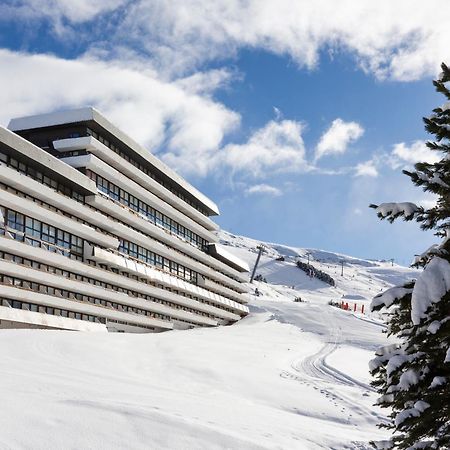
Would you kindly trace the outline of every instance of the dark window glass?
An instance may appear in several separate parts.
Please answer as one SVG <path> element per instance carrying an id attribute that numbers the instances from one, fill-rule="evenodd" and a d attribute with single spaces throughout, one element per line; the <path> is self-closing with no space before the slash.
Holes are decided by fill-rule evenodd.
<path id="1" fill-rule="evenodd" d="M 8 210 L 7 217 L 7 226 L 16 230 L 21 231 L 23 232 L 24 230 L 25 219 L 23 214 L 10 210 Z"/>

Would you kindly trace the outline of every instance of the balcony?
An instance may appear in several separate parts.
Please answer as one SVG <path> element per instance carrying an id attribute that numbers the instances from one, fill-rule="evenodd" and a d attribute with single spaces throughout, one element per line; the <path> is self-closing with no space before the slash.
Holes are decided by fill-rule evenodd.
<path id="1" fill-rule="evenodd" d="M 157 285 L 162 285 L 208 301 L 228 308 L 242 315 L 248 314 L 248 307 L 203 288 L 190 283 L 182 279 L 144 263 L 108 250 L 103 249 L 96 247 L 91 247 L 91 251 L 87 254 L 87 258 L 117 269 L 146 278 L 153 283 Z"/>

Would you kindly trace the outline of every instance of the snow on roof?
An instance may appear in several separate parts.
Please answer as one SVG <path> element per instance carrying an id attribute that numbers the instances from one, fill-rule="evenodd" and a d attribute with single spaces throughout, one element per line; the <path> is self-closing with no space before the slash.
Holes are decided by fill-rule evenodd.
<path id="1" fill-rule="evenodd" d="M 79 122 L 94 121 L 99 125 L 124 143 L 131 149 L 150 164 L 167 176 L 184 190 L 194 197 L 198 201 L 208 210 L 211 215 L 220 215 L 218 207 L 214 202 L 199 191 L 165 164 L 153 155 L 147 150 L 118 128 L 97 110 L 92 107 L 85 107 L 83 108 L 49 113 L 11 119 L 9 123 L 8 128 L 13 131 L 25 130 Z"/>
<path id="2" fill-rule="evenodd" d="M 94 120 L 94 113 L 95 109 L 90 107 L 82 108 L 64 111 L 60 111 L 16 118 L 11 119 L 8 125 L 8 129 L 15 131 L 39 128 L 58 125 Z"/>

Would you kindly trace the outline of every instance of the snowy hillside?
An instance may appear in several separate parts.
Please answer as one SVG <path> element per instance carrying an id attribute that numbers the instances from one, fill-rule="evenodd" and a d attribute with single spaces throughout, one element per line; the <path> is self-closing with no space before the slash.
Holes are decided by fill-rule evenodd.
<path id="1" fill-rule="evenodd" d="M 375 348 L 385 342 L 379 318 L 339 309 L 328 305 L 330 299 L 368 305 L 370 298 L 382 289 L 415 276 L 414 271 L 385 262 L 368 261 L 311 249 L 297 249 L 267 243 L 267 253 L 262 257 L 258 272 L 268 281 L 255 283 L 262 295 L 251 297 L 249 316 L 234 326 L 144 335 L 70 333 L 55 331 L 0 331 L 0 360 L 2 411 L 0 415 L 0 449 L 58 449 L 62 448 L 123 449 L 367 449 L 369 439 L 379 439 L 385 435 L 375 426 L 383 417 L 381 411 L 373 407 L 375 396 L 370 386 L 367 364 Z M 256 241 L 222 232 L 221 239 L 231 252 L 253 265 L 256 257 Z M 294 264 L 298 257 L 305 262 L 309 252 L 311 264 L 335 278 L 336 288 L 311 278 Z M 342 260 L 344 265 L 344 276 L 340 276 Z M 305 302 L 293 302 L 299 295 Z"/>
<path id="2" fill-rule="evenodd" d="M 277 293 L 292 299 L 299 295 L 306 300 L 319 300 L 322 304 L 324 300 L 345 301 L 352 305 L 356 302 L 358 306 L 363 304 L 367 306 L 375 295 L 393 285 L 402 283 L 406 280 L 418 276 L 416 270 L 394 264 L 390 261 L 384 262 L 372 260 L 365 260 L 321 250 L 304 248 L 295 248 L 277 244 L 264 243 L 265 251 L 261 259 L 256 273 L 264 277 L 271 286 L 271 295 L 277 297 Z M 221 244 L 227 246 L 228 250 L 247 262 L 250 267 L 254 266 L 260 242 L 252 239 L 240 236 L 236 236 L 221 230 L 220 235 Z M 309 263 L 314 267 L 330 275 L 336 282 L 336 287 L 331 287 L 327 284 L 310 277 L 296 266 L 296 261 L 307 263 L 309 254 Z M 256 283 L 259 289 L 265 290 L 264 284 Z M 278 261 L 279 257 L 284 257 L 284 261 Z"/>

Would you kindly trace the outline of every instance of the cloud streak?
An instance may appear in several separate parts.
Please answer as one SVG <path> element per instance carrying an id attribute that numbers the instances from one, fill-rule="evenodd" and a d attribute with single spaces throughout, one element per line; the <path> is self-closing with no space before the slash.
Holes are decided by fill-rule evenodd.
<path id="1" fill-rule="evenodd" d="M 256 185 L 253 185 L 246 189 L 246 193 L 249 195 L 261 194 L 270 196 L 277 197 L 282 195 L 282 191 L 278 188 L 267 184 L 260 184 Z"/>
<path id="2" fill-rule="evenodd" d="M 193 76 L 173 82 L 164 80 L 154 71 L 123 67 L 116 61 L 108 62 L 86 57 L 73 60 L 68 60 L 49 55 L 38 55 L 0 50 L 0 83 L 8 88 L 0 91 L 0 101 L 9 107 L 0 111 L 0 123 L 6 125 L 12 117 L 90 105 L 95 106 L 126 132 L 185 176 L 203 177 L 230 172 L 236 176 L 257 179 L 270 179 L 278 174 L 311 172 L 317 171 L 307 159 L 303 135 L 305 126 L 302 122 L 284 119 L 272 120 L 252 132 L 245 142 L 224 144 L 224 139 L 240 125 L 240 115 L 212 99 L 208 93 L 229 82 L 229 73 L 221 71 L 200 72 Z M 358 124 L 336 119 L 327 133 L 338 140 L 331 143 L 342 147 L 358 133 Z"/>
<path id="3" fill-rule="evenodd" d="M 374 178 L 378 177 L 379 174 L 376 166 L 374 161 L 372 160 L 368 160 L 370 161 L 363 162 L 356 165 L 355 170 L 354 176 L 357 177 L 370 177 Z"/>
<path id="4" fill-rule="evenodd" d="M 303 171 L 308 169 L 308 165 L 305 158 L 305 148 L 302 136 L 303 124 L 300 122 L 290 120 L 274 121 L 268 121 L 265 126 L 255 131 L 250 137 L 246 143 L 240 144 L 230 144 L 225 146 L 221 153 L 221 160 L 235 172 L 246 172 L 256 178 L 267 177 L 277 173 L 282 173 Z"/>
<path id="5" fill-rule="evenodd" d="M 337 118 L 332 123 L 328 130 L 321 136 L 316 148 L 315 159 L 316 161 L 327 155 L 342 154 L 346 152 L 348 146 L 360 138 L 364 134 L 364 129 L 357 122 L 345 122 L 341 119 Z"/>
<path id="6" fill-rule="evenodd" d="M 151 36 L 152 40 L 147 50 L 172 65 L 196 67 L 206 61 L 234 56 L 241 48 L 257 48 L 281 55 L 288 55 L 301 67 L 313 68 L 318 64 L 320 51 L 329 48 L 339 51 L 345 50 L 354 54 L 361 68 L 381 79 L 410 80 L 437 73 L 439 62 L 447 57 L 450 32 L 447 19 L 450 14 L 450 3 L 440 0 L 432 0 L 428 2 L 401 0 L 394 2 L 383 0 L 374 3 L 370 0 L 341 0 L 338 6 L 334 0 L 280 0 L 276 2 L 269 0 L 218 0 L 207 5 L 200 0 L 175 0 L 169 3 L 162 0 L 147 1 L 141 0 L 132 6 L 124 22 L 126 33 L 130 29 L 136 32 L 135 40 L 141 39 L 142 34 Z"/>
<path id="7" fill-rule="evenodd" d="M 261 49 L 279 55 L 288 55 L 300 67 L 314 68 L 318 64 L 320 52 L 326 49 L 336 52 L 345 51 L 352 53 L 360 68 L 380 79 L 388 78 L 406 81 L 437 74 L 440 61 L 448 57 L 450 3 L 444 0 L 400 0 L 394 1 L 382 0 L 375 3 L 371 0 L 341 0 L 338 6 L 334 0 L 278 0 L 218 0 L 208 3 L 198 0 L 140 0 L 132 2 L 118 0 L 91 2 L 86 0 L 11 0 L 0 7 L 0 15 L 5 19 L 13 17 L 22 20 L 45 20 L 51 24 L 56 35 L 66 29 L 114 15 L 114 25 L 96 46 L 109 54 L 110 59 L 125 47 L 152 58 L 153 67 L 175 74 L 196 70 L 207 62 L 232 58 L 242 49 Z M 80 33 L 72 33 L 73 39 L 79 39 Z"/>
<path id="8" fill-rule="evenodd" d="M 192 165 L 185 168 L 195 170 L 201 176 L 208 171 L 208 162 L 220 146 L 225 135 L 239 125 L 240 116 L 221 104 L 205 96 L 196 94 L 195 82 L 204 86 L 210 74 L 204 73 L 195 80 L 189 80 L 189 89 L 181 84 L 163 81 L 154 71 L 141 71 L 121 66 L 117 63 L 85 58 L 74 60 L 67 60 L 48 55 L 33 55 L 0 50 L 0 85 L 9 87 L 0 91 L 0 103 L 9 106 L 0 112 L 0 121 L 4 126 L 13 117 L 89 105 L 95 106 L 126 132 L 153 151 L 183 152 L 190 155 L 183 163 Z M 213 81 L 217 86 L 216 74 L 212 73 Z"/>
<path id="9" fill-rule="evenodd" d="M 426 145 L 425 141 L 417 140 L 408 146 L 405 142 L 398 143 L 394 145 L 390 156 L 390 164 L 395 169 L 404 166 L 412 165 L 418 162 L 423 162 L 434 163 L 439 161 L 443 155 L 439 152 L 430 150 Z"/>

